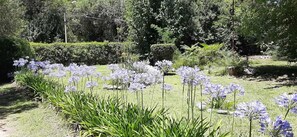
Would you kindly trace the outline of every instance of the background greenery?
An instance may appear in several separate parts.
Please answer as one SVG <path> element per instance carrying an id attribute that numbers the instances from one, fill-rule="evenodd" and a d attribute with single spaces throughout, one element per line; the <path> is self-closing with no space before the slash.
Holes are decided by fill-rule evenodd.
<path id="1" fill-rule="evenodd" d="M 131 41 L 135 42 L 140 54 L 148 56 L 151 44 L 168 43 L 175 43 L 180 50 L 183 45 L 191 46 L 200 43 L 212 44 L 219 43 L 224 43 L 226 47 L 230 47 L 230 39 L 234 36 L 235 42 L 235 49 L 238 53 L 247 55 L 263 53 L 267 51 L 274 51 L 276 56 L 285 59 L 293 59 L 297 56 L 295 46 L 297 42 L 295 41 L 296 33 L 296 8 L 297 2 L 293 0 L 245 0 L 247 1 L 235 0 L 234 6 L 235 10 L 233 13 L 233 7 L 232 0 L 202 0 L 198 1 L 190 0 L 146 0 L 142 1 L 134 0 L 82 0 L 78 1 L 62 0 L 22 0 L 18 1 L 12 0 L 0 0 L 1 9 L 0 13 L 1 17 L 0 22 L 0 36 L 15 36 L 24 38 L 32 42 L 44 42 L 48 43 L 65 41 L 64 24 L 67 28 L 68 41 L 73 42 L 81 42 L 96 41 L 100 42 L 109 41 L 118 42 L 127 41 Z M 64 14 L 66 18 L 64 22 Z"/>

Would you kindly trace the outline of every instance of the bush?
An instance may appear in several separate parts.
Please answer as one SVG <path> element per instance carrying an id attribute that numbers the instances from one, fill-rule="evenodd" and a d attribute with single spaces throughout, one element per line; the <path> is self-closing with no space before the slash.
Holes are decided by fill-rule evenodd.
<path id="1" fill-rule="evenodd" d="M 28 56 L 32 56 L 33 54 L 29 44 L 27 41 L 21 39 L 15 38 L 1 37 L 0 40 L 0 48 L 1 46 L 0 53 L 0 59 L 1 57 L 0 64 L 0 81 L 2 82 L 6 82 L 11 79 L 8 77 L 8 73 L 14 72 L 13 61 L 16 59 L 22 58 Z"/>
<path id="2" fill-rule="evenodd" d="M 188 47 L 185 48 L 185 52 L 178 58 L 175 61 L 174 67 L 177 68 L 181 66 L 187 66 L 191 67 L 198 66 L 202 68 L 202 70 L 204 66 L 212 64 L 218 60 L 221 60 L 222 55 L 220 53 L 220 49 L 221 49 L 223 45 L 221 44 L 216 44 L 210 45 L 202 44 L 203 47 L 200 47 L 194 46 L 190 48 Z"/>
<path id="3" fill-rule="evenodd" d="M 122 55 L 126 48 L 134 44 L 132 43 L 122 43 L 96 42 L 91 42 L 87 43 L 54 43 L 50 44 L 38 43 L 31 43 L 31 45 L 35 51 L 35 54 L 39 60 L 47 60 L 52 62 L 53 63 L 61 63 L 65 65 L 72 63 L 84 64 L 89 65 L 96 65 L 98 64 L 103 65 L 113 63 L 117 63 L 121 61 Z"/>
<path id="4" fill-rule="evenodd" d="M 150 49 L 151 51 L 151 59 L 153 63 L 157 62 L 158 61 L 164 60 L 168 60 L 172 61 L 173 59 L 174 54 L 177 48 L 176 47 L 174 44 L 156 44 L 152 45 Z"/>
<path id="5" fill-rule="evenodd" d="M 202 47 L 197 47 L 197 46 L 189 48 L 185 48 L 185 52 L 177 58 L 174 60 L 174 64 L 173 66 L 174 68 L 178 68 L 182 66 L 187 66 L 191 67 L 198 66 L 202 69 L 204 69 L 208 68 L 210 74 L 210 71 L 211 67 L 216 66 L 216 70 L 214 71 L 220 71 L 214 73 L 224 74 L 228 74 L 226 69 L 231 66 L 236 68 L 235 69 L 238 71 L 237 74 L 241 74 L 243 71 L 243 67 L 246 63 L 241 59 L 239 55 L 234 52 L 231 51 L 226 49 L 222 49 L 224 45 L 220 44 L 216 44 L 210 45 L 202 44 Z M 222 70 L 218 70 L 221 69 L 222 67 Z"/>

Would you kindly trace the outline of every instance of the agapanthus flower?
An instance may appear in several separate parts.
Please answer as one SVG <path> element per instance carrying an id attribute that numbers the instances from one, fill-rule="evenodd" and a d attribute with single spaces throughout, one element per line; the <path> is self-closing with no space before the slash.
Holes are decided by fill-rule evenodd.
<path id="1" fill-rule="evenodd" d="M 130 83 L 131 79 L 131 78 L 135 72 L 125 69 L 121 68 L 118 69 L 114 71 L 110 74 L 109 79 L 114 81 L 118 83 L 116 84 L 126 84 Z"/>
<path id="2" fill-rule="evenodd" d="M 14 60 L 13 66 L 20 67 L 26 66 L 24 65 L 29 61 L 27 59 L 19 58 L 18 60 Z"/>
<path id="3" fill-rule="evenodd" d="M 173 87 L 171 85 L 164 83 L 164 88 L 163 85 L 161 85 L 161 89 L 164 89 L 165 91 L 169 91 L 173 89 Z"/>
<path id="4" fill-rule="evenodd" d="M 68 79 L 68 83 L 78 83 L 80 79 L 80 77 L 76 76 L 72 76 Z"/>
<path id="5" fill-rule="evenodd" d="M 148 67 L 146 66 L 149 66 L 149 62 L 147 61 L 140 61 L 138 62 L 134 62 L 132 65 L 133 69 L 132 67 L 132 70 L 137 72 L 138 73 L 146 73 L 148 71 Z"/>
<path id="6" fill-rule="evenodd" d="M 98 78 L 102 77 L 102 74 L 100 72 L 96 72 L 92 75 L 94 75 L 94 77 Z"/>
<path id="7" fill-rule="evenodd" d="M 129 91 L 133 92 L 142 90 L 146 87 L 145 86 L 144 84 L 136 83 L 130 83 L 130 85 L 128 89 Z"/>
<path id="8" fill-rule="evenodd" d="M 282 120 L 282 119 L 279 115 L 274 122 L 264 122 L 266 121 L 262 122 L 261 120 L 260 125 L 261 126 L 260 131 L 262 133 L 266 133 L 273 137 L 277 137 L 281 136 L 288 137 L 293 137 L 294 135 L 292 131 L 292 128 L 289 122 L 285 120 Z"/>
<path id="9" fill-rule="evenodd" d="M 91 89 L 98 86 L 98 83 L 94 81 L 87 81 L 86 83 L 86 87 L 88 88 L 92 88 Z"/>
<path id="10" fill-rule="evenodd" d="M 77 87 L 76 86 L 68 85 L 67 87 L 66 85 L 64 92 L 72 92 L 77 91 Z"/>
<path id="11" fill-rule="evenodd" d="M 237 84 L 231 83 L 228 88 L 229 89 L 229 93 L 239 92 L 239 95 L 244 95 L 244 91 L 245 92 L 243 87 Z"/>
<path id="12" fill-rule="evenodd" d="M 289 94 L 285 93 L 284 94 L 276 98 L 276 102 L 279 106 L 287 108 L 287 109 L 296 114 L 297 114 L 297 94 L 287 95 Z"/>
<path id="13" fill-rule="evenodd" d="M 88 66 L 84 65 L 82 66 L 85 76 L 87 77 L 92 76 L 96 74 L 96 67 L 94 66 Z"/>
<path id="14" fill-rule="evenodd" d="M 28 69 L 33 71 L 34 72 L 35 72 L 39 69 L 38 66 L 34 60 L 31 60 L 28 65 L 28 67 L 27 65 Z"/>
<path id="15" fill-rule="evenodd" d="M 62 71 L 58 71 L 50 73 L 49 76 L 53 77 L 62 78 L 66 76 L 66 72 L 61 70 Z"/>
<path id="16" fill-rule="evenodd" d="M 55 63 L 53 64 L 51 64 L 47 67 L 54 70 L 64 70 L 65 68 L 63 64 L 59 64 Z"/>
<path id="17" fill-rule="evenodd" d="M 228 93 L 228 88 L 225 87 L 219 84 L 215 84 L 207 83 L 209 84 L 205 84 L 205 89 L 203 91 L 204 95 L 205 94 L 211 95 L 212 98 L 217 99 L 222 98 L 220 99 L 225 99 L 227 95 L 229 92 Z"/>
<path id="18" fill-rule="evenodd" d="M 171 69 L 172 71 L 172 65 L 173 63 L 171 61 L 167 60 L 163 60 L 161 61 L 157 61 L 155 64 L 158 68 L 160 70 L 164 73 L 166 73 L 170 71 Z"/>
<path id="19" fill-rule="evenodd" d="M 118 64 L 112 64 L 108 65 L 108 67 L 112 72 L 117 70 L 121 68 L 120 67 Z"/>
<path id="20" fill-rule="evenodd" d="M 78 71 L 80 68 L 76 63 L 71 63 L 67 68 L 66 66 L 66 70 L 70 72 L 71 73 Z"/>
<path id="21" fill-rule="evenodd" d="M 156 74 L 154 73 L 137 73 L 139 74 L 134 74 L 132 77 L 132 82 L 135 83 L 140 83 L 146 85 L 150 85 L 158 83 L 160 81 L 160 77 L 161 76 L 157 75 L 161 73 Z"/>
<path id="22" fill-rule="evenodd" d="M 177 70 L 177 74 L 180 75 L 182 82 L 182 84 L 194 85 L 195 86 L 204 84 L 209 82 L 209 81 L 208 77 L 207 77 L 201 73 L 199 68 L 197 67 L 191 68 L 193 67 L 183 67 L 185 66 L 181 67 Z"/>
<path id="23" fill-rule="evenodd" d="M 269 121 L 269 117 L 266 108 L 263 103 L 262 103 L 258 101 L 252 101 L 254 102 L 242 103 L 238 104 L 235 112 L 235 116 L 242 117 L 240 118 L 246 117 L 251 120 L 259 119 L 261 121 Z"/>

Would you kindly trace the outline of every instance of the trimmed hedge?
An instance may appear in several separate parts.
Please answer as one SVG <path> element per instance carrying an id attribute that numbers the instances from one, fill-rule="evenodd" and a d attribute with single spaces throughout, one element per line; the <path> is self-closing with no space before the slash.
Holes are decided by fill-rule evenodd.
<path id="1" fill-rule="evenodd" d="M 27 56 L 32 57 L 33 53 L 28 42 L 25 40 L 17 38 L 0 37 L 0 59 L 0 82 L 7 82 L 10 80 L 12 80 L 8 77 L 8 73 L 10 73 L 14 72 L 13 61 L 17 59 L 26 57 Z"/>
<path id="2" fill-rule="evenodd" d="M 61 63 L 65 65 L 69 65 L 70 63 L 74 63 L 90 65 L 103 65 L 107 64 L 120 62 L 122 55 L 126 48 L 131 46 L 134 44 L 133 43 L 105 42 L 90 42 L 86 43 L 53 43 L 49 44 L 41 43 L 31 43 L 31 45 L 35 51 L 35 53 L 36 57 L 40 60 L 48 60 L 52 62 L 53 63 Z"/>
<path id="3" fill-rule="evenodd" d="M 152 60 L 154 63 L 158 61 L 164 60 L 168 60 L 172 61 L 173 59 L 173 57 L 175 50 L 178 48 L 174 45 L 176 44 L 153 44 L 150 49 L 151 50 L 151 54 Z"/>

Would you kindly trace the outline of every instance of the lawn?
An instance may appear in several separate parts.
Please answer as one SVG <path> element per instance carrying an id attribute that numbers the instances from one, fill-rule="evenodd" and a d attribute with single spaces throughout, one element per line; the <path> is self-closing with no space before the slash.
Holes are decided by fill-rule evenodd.
<path id="1" fill-rule="evenodd" d="M 212 83 L 227 85 L 231 83 L 240 84 L 245 90 L 245 96 L 237 96 L 237 103 L 255 101 L 257 100 L 262 102 L 267 108 L 270 117 L 273 121 L 278 116 L 285 116 L 285 110 L 276 105 L 274 98 L 284 93 L 296 93 L 295 75 L 296 71 L 296 66 L 287 66 L 286 62 L 282 61 L 274 61 L 270 59 L 258 59 L 256 60 L 252 60 L 250 64 L 257 72 L 253 75 L 238 77 L 208 75 Z M 55 135 L 57 131 L 58 136 L 62 135 L 63 136 L 68 133 L 66 129 L 62 128 L 56 129 L 55 126 L 64 126 L 59 124 L 64 122 L 55 116 L 56 121 L 50 122 L 50 125 L 43 126 L 43 123 L 48 123 L 47 119 L 44 118 L 54 114 L 52 110 L 46 109 L 42 111 L 28 111 L 22 115 L 24 118 L 18 120 L 22 126 L 15 126 L 21 131 L 25 131 L 23 132 L 40 136 L 38 131 L 43 127 L 50 129 L 47 135 Z M 187 112 L 186 95 L 182 93 L 183 86 L 182 88 L 180 77 L 177 75 L 169 75 L 165 77 L 165 82 L 173 86 L 173 90 L 165 92 L 165 108 L 168 109 L 168 114 L 172 117 L 176 118 L 187 117 Z M 137 103 L 136 93 L 130 92 L 126 92 L 126 90 L 108 90 L 103 88 L 105 85 L 110 84 L 110 81 L 99 80 L 99 86 L 94 89 L 92 94 L 98 95 L 100 97 L 106 98 L 110 96 L 117 96 L 117 92 L 119 92 L 118 96 L 121 97 L 127 95 L 128 102 Z M 144 98 L 144 103 L 145 107 L 154 107 L 161 108 L 162 98 L 161 83 L 147 88 L 143 90 Z M 216 124 L 220 121 L 222 121 L 221 131 L 226 132 L 231 131 L 232 121 L 232 115 L 220 114 L 214 113 L 218 110 L 212 110 L 214 111 L 211 122 L 212 124 Z M 235 118 L 235 131 L 234 136 L 248 136 L 249 123 L 247 119 Z M 287 119 L 292 125 L 294 134 L 297 134 L 297 115 L 289 112 Z M 102 73 L 103 76 L 109 76 L 110 71 L 106 65 L 96 66 L 97 70 Z M 258 132 L 260 128 L 259 123 L 255 120 L 253 123 L 253 136 L 264 136 Z M 205 120 L 210 122 L 210 116 L 209 105 L 208 108 L 203 112 Z M 232 102 L 232 95 L 227 96 L 225 108 L 232 108 L 232 104 L 227 102 Z M 199 94 L 201 90 L 197 90 L 196 97 L 196 101 L 197 103 L 201 101 Z M 199 117 L 200 113 L 199 109 L 195 107 L 195 117 Z M 29 116 L 33 115 L 37 115 L 38 121 L 31 120 Z M 202 101 L 205 102 L 209 102 L 209 96 L 204 95 Z M 68 78 L 58 81 L 65 84 L 68 80 Z M 90 89 L 84 92 L 90 93 Z M 21 102 L 22 106 L 27 102 Z M 228 109 L 232 112 L 234 110 Z M 30 133 L 26 131 L 29 129 Z M 29 103 L 34 103 L 30 101 Z M 81 87 L 82 83 L 80 83 Z"/>
<path id="2" fill-rule="evenodd" d="M 255 101 L 257 100 L 262 102 L 267 108 L 268 113 L 273 121 L 277 116 L 284 116 L 285 114 L 283 109 L 276 105 L 274 98 L 284 93 L 296 93 L 296 85 L 287 84 L 293 82 L 290 80 L 284 80 L 278 81 L 275 78 L 273 81 L 261 78 L 259 75 L 246 77 L 240 77 L 238 78 L 230 76 L 217 76 L 209 75 L 211 82 L 218 84 L 227 85 L 231 83 L 239 84 L 244 87 L 245 91 L 245 95 L 237 98 L 237 103 L 244 102 Z M 165 77 L 165 82 L 173 86 L 173 90 L 166 92 L 166 99 L 165 106 L 168 110 L 168 113 L 173 117 L 186 117 L 187 113 L 186 95 L 182 93 L 182 87 L 179 75 L 171 75 Z M 161 85 L 156 85 L 145 89 L 144 92 L 144 103 L 146 107 L 156 107 L 161 108 L 162 100 L 161 89 Z M 286 62 L 282 61 L 262 60 L 258 60 L 253 61 L 251 65 L 256 68 L 265 66 L 269 64 L 277 68 L 292 68 L 296 66 L 285 66 Z M 214 113 L 212 123 L 214 124 L 220 120 L 222 120 L 222 131 L 231 131 L 231 126 L 232 116 L 227 115 L 218 114 Z M 236 125 L 235 136 L 248 136 L 248 120 L 244 119 L 236 118 Z M 104 97 L 111 96 L 116 96 L 116 91 L 108 90 L 103 89 L 103 85 L 108 83 L 101 81 L 99 83 L 99 87 L 95 89 L 95 93 L 99 95 Z M 292 125 L 294 133 L 297 134 L 297 123 L 295 122 L 297 119 L 297 115 L 290 112 L 287 119 Z M 258 132 L 260 127 L 258 122 L 253 122 L 253 132 L 254 136 L 262 136 Z M 97 66 L 98 70 L 104 75 L 108 75 L 110 71 L 108 70 L 107 66 Z M 136 103 L 136 97 L 135 93 L 128 92 L 128 101 L 131 102 Z M 206 110 L 203 112 L 207 119 L 210 117 L 210 112 Z M 197 107 L 195 110 L 195 115 L 199 118 L 200 112 Z M 208 101 L 208 96 L 204 95 L 203 101 L 206 102 Z M 227 96 L 227 102 L 232 100 L 232 95 Z M 269 74 L 272 76 L 277 75 L 282 76 L 282 74 Z M 197 92 L 197 103 L 200 99 Z M 125 92 L 120 91 L 120 95 Z M 268 69 L 274 69 L 272 67 Z"/>

